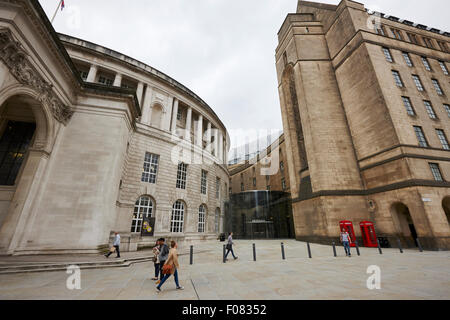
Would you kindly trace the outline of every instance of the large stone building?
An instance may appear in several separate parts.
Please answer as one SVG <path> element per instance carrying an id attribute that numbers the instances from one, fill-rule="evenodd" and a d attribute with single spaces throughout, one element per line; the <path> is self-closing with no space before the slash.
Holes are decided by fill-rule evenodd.
<path id="1" fill-rule="evenodd" d="M 448 139 L 450 132 L 450 87 L 449 83 L 450 53 L 450 34 L 409 21 L 383 14 L 370 12 L 360 3 L 342 0 L 338 6 L 299 0 L 297 12 L 287 16 L 278 34 L 279 42 L 276 52 L 276 59 L 283 124 L 287 149 L 291 151 L 287 155 L 297 239 L 329 243 L 339 236 L 339 220 L 351 220 L 354 224 L 357 237 L 361 236 L 358 223 L 365 220 L 374 221 L 378 235 L 387 237 L 396 245 L 396 237 L 413 246 L 413 238 L 418 238 L 423 246 L 432 249 L 450 249 L 450 149 Z"/>
<path id="2" fill-rule="evenodd" d="M 282 135 L 263 151 L 254 158 L 229 166 L 230 176 L 230 193 L 235 194 L 242 192 L 259 190 L 278 191 L 289 193 L 290 187 L 286 154 L 289 150 L 286 150 L 284 134 Z"/>
<path id="3" fill-rule="evenodd" d="M 122 250 L 136 250 L 160 236 L 185 240 L 216 238 L 221 229 L 221 221 L 228 194 L 229 176 L 226 162 L 230 141 L 226 128 L 211 108 L 197 95 L 175 80 L 148 65 L 102 46 L 55 32 L 37 0 L 0 0 L 0 254 L 34 254 L 39 253 L 96 252 L 109 243 L 112 230 L 122 233 Z M 145 217 L 155 217 L 153 237 L 141 237 L 142 223 Z"/>

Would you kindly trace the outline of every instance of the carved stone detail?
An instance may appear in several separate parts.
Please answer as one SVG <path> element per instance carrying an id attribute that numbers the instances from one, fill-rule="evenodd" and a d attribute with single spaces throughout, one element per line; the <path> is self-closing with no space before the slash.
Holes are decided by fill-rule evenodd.
<path id="1" fill-rule="evenodd" d="M 73 115 L 73 112 L 70 107 L 64 104 L 55 94 L 52 89 L 53 86 L 44 79 L 34 68 L 28 60 L 26 52 L 23 49 L 18 41 L 14 40 L 10 30 L 3 28 L 0 31 L 0 59 L 2 60 L 19 83 L 30 87 L 39 93 L 38 100 L 49 107 L 55 119 L 60 122 L 66 125 Z"/>

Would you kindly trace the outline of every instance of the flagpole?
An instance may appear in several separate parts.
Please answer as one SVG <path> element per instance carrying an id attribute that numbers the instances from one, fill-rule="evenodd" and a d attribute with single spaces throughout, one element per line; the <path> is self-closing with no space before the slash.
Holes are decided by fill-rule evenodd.
<path id="1" fill-rule="evenodd" d="M 53 16 L 51 20 L 52 25 L 53 23 L 53 22 L 61 5 L 63 0 L 60 0 L 58 5 Z"/>

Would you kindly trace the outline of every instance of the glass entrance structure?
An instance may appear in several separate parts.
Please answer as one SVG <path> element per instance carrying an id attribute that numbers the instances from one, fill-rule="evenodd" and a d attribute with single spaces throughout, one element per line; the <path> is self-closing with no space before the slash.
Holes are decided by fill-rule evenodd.
<path id="1" fill-rule="evenodd" d="M 291 238 L 295 238 L 290 193 L 272 191 L 249 191 L 231 195 L 229 205 L 225 213 L 224 229 L 224 233 L 233 232 L 233 238 L 238 239 L 268 239 Z"/>

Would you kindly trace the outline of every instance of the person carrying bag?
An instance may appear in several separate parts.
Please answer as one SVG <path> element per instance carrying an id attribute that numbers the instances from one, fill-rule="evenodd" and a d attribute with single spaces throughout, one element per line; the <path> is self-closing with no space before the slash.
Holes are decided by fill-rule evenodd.
<path id="1" fill-rule="evenodd" d="M 171 241 L 171 249 L 170 249 L 168 257 L 163 267 L 162 268 L 162 272 L 164 275 L 164 277 L 156 288 L 157 292 L 161 292 L 161 287 L 168 278 L 172 275 L 174 275 L 175 282 L 177 291 L 178 290 L 182 290 L 185 288 L 179 285 L 178 276 L 179 263 L 178 260 L 177 244 L 175 241 Z"/>

